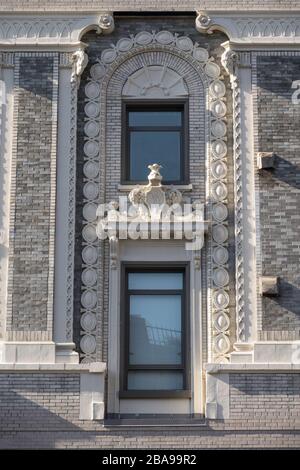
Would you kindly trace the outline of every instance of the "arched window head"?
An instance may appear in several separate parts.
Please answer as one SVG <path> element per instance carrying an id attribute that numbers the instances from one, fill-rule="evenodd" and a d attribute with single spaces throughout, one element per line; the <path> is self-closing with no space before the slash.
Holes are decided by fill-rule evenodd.
<path id="1" fill-rule="evenodd" d="M 122 91 L 122 96 L 130 98 L 136 97 L 139 98 L 153 98 L 158 99 L 172 97 L 170 98 L 182 97 L 186 97 L 188 94 L 186 86 L 183 77 L 173 70 L 165 66 L 145 66 L 134 73 L 127 79 Z"/>

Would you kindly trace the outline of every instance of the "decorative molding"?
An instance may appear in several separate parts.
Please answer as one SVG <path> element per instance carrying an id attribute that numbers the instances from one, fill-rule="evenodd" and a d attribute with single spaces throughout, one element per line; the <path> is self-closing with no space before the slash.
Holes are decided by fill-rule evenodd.
<path id="1" fill-rule="evenodd" d="M 149 33 L 144 31 L 132 36 L 123 38 L 110 48 L 102 51 L 101 56 L 90 68 L 90 76 L 85 87 L 86 100 L 85 109 L 86 121 L 84 130 L 86 139 L 84 147 L 85 158 L 84 169 L 84 213 L 82 257 L 83 261 L 82 286 L 82 317 L 86 315 L 93 318 L 93 324 L 96 328 L 97 315 L 101 317 L 97 300 L 103 289 L 102 282 L 99 278 L 99 258 L 102 252 L 95 230 L 97 205 L 105 202 L 104 186 L 105 182 L 104 165 L 99 175 L 100 151 L 100 136 L 103 124 L 100 120 L 100 100 L 102 83 L 108 80 L 119 57 L 132 55 L 132 51 L 143 53 L 156 47 L 167 53 L 178 54 L 190 63 L 199 74 L 206 90 L 210 116 L 208 131 L 210 142 L 208 159 L 209 177 L 208 212 L 212 219 L 213 227 L 210 237 L 210 271 L 208 275 L 209 288 L 207 289 L 211 311 L 209 315 L 213 355 L 212 360 L 226 363 L 231 346 L 229 335 L 230 328 L 228 311 L 229 299 L 228 291 L 229 287 L 228 259 L 227 196 L 226 135 L 227 131 L 225 98 L 226 88 L 222 80 L 220 68 L 205 48 L 200 47 L 188 37 L 163 31 Z M 84 362 L 96 360 L 96 346 L 95 331 L 81 322 L 82 329 L 81 356 Z"/>
<path id="2" fill-rule="evenodd" d="M 105 12 L 97 15 L 75 16 L 66 15 L 48 16 L 37 16 L 19 15 L 3 16 L 0 21 L 0 46 L 60 46 L 70 46 L 78 44 L 81 40 L 81 37 L 88 31 L 95 30 L 97 34 L 108 34 L 112 32 L 114 28 L 114 21 L 112 13 Z"/>
<path id="3" fill-rule="evenodd" d="M 238 344 L 246 342 L 245 333 L 244 291 L 243 233 L 243 201 L 242 178 L 242 165 L 241 142 L 241 113 L 240 90 L 239 76 L 240 54 L 232 49 L 225 49 L 221 59 L 222 64 L 226 71 L 230 76 L 231 85 L 233 92 L 233 136 L 234 142 L 233 146 L 234 158 L 234 176 L 235 182 L 234 186 L 235 202 L 235 241 L 236 279 L 236 308 L 237 330 L 237 342 L 234 347 L 238 349 Z"/>
<path id="4" fill-rule="evenodd" d="M 79 88 L 81 76 L 88 63 L 88 56 L 84 51 L 83 49 L 79 49 L 72 54 L 72 61 L 73 65 L 72 69 L 71 80 L 72 84 L 74 81 L 77 85 L 77 88 Z"/>
<path id="5" fill-rule="evenodd" d="M 69 202 L 68 213 L 68 242 L 67 265 L 67 299 L 66 322 L 66 341 L 73 341 L 73 309 L 74 269 L 74 254 L 75 232 L 75 204 L 76 198 L 75 194 L 76 190 L 76 150 L 77 128 L 77 85 L 76 81 L 71 82 L 71 92 L 70 115 L 70 134 L 69 139 L 70 143 L 69 164 L 69 175 L 68 182 L 69 186 L 68 197 Z"/>
<path id="6" fill-rule="evenodd" d="M 77 47 L 86 32 L 93 30 L 98 34 L 110 34 L 114 29 L 114 20 L 112 12 L 105 12 L 98 14 L 69 14 L 63 13 L 55 15 L 43 12 L 43 14 L 20 14 L 2 16 L 0 22 L 0 46 L 5 47 L 25 46 L 42 47 Z M 215 31 L 220 31 L 226 33 L 228 38 L 236 44 L 252 46 L 269 43 L 271 46 L 277 44 L 300 44 L 300 15 L 298 11 L 294 14 L 286 13 L 252 14 L 249 18 L 249 12 L 244 12 L 237 14 L 230 12 L 211 14 L 202 11 L 197 14 L 195 25 L 197 30 L 203 34 L 211 34 Z"/>
<path id="7" fill-rule="evenodd" d="M 246 44 L 252 46 L 269 43 L 270 45 L 281 44 L 300 44 L 300 16 L 298 12 L 294 15 L 288 14 L 280 14 L 276 15 L 275 13 L 251 15 L 250 18 L 248 13 L 244 12 L 238 15 L 225 13 L 221 15 L 217 14 L 210 17 L 206 12 L 198 12 L 195 24 L 197 31 L 203 34 L 211 34 L 215 31 L 219 31 L 224 32 L 235 45 L 241 45 Z"/>
<path id="8" fill-rule="evenodd" d="M 133 97 L 156 98 L 160 98 L 184 96 L 188 95 L 183 77 L 176 72 L 165 66 L 145 66 L 133 74 L 129 77 L 124 86 L 122 93 L 123 96 Z"/>

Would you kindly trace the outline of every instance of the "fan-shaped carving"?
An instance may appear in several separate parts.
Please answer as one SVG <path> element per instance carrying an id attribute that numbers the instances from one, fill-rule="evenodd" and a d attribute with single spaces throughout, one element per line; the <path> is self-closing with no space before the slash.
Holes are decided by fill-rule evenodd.
<path id="1" fill-rule="evenodd" d="M 123 88 L 122 96 L 156 98 L 185 96 L 188 94 L 186 86 L 182 77 L 176 72 L 165 66 L 144 66 L 129 77 Z"/>

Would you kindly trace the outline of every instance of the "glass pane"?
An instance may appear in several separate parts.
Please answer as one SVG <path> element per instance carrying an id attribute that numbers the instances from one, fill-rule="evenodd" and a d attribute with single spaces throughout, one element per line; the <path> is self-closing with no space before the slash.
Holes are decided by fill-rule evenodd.
<path id="1" fill-rule="evenodd" d="M 138 273 L 128 273 L 128 288 L 131 289 L 169 289 L 177 289 L 179 290 L 183 288 L 183 274 L 179 272 L 167 273 L 156 273 L 152 272 L 146 273 L 136 272 Z"/>
<path id="2" fill-rule="evenodd" d="M 175 181 L 180 181 L 181 177 L 180 165 L 181 153 L 181 136 L 179 131 L 144 131 L 136 132 L 134 131 L 130 133 L 130 181 L 146 180 L 149 173 L 148 165 L 155 163 L 162 165 L 161 173 L 164 180 Z"/>
<path id="3" fill-rule="evenodd" d="M 130 327 L 129 364 L 181 364 L 181 295 L 130 295 Z"/>
<path id="4" fill-rule="evenodd" d="M 181 126 L 182 122 L 182 111 L 164 111 L 154 110 L 152 111 L 129 111 L 129 126 Z"/>
<path id="5" fill-rule="evenodd" d="M 183 390 L 183 376 L 182 372 L 176 371 L 129 371 L 128 376 L 128 389 L 131 390 Z"/>

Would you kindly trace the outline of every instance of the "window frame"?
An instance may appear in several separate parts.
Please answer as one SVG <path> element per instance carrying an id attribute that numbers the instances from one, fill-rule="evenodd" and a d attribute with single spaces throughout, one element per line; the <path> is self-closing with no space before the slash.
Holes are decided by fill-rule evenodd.
<path id="1" fill-rule="evenodd" d="M 190 183 L 189 168 L 189 120 L 188 99 L 177 98 L 179 99 L 170 99 L 150 100 L 126 99 L 122 100 L 121 125 L 121 184 L 127 185 L 140 184 L 147 184 L 148 180 L 130 180 L 129 174 L 130 172 L 130 149 L 129 128 L 128 111 L 136 108 L 141 111 L 143 110 L 156 109 L 160 107 L 165 108 L 171 108 L 182 107 L 183 123 L 181 133 L 182 140 L 181 145 L 181 160 L 180 165 L 181 175 L 181 179 L 177 181 L 164 179 L 162 184 L 171 185 L 186 185 Z M 158 163 L 160 162 L 154 161 L 151 163 Z"/>
<path id="2" fill-rule="evenodd" d="M 190 330 L 189 307 L 190 288 L 189 263 L 185 262 L 121 262 L 121 294 L 120 339 L 120 385 L 119 398 L 191 398 L 190 370 Z M 179 272 L 183 273 L 183 298 L 181 315 L 182 321 L 182 363 L 179 365 L 159 365 L 155 364 L 139 365 L 133 365 L 129 366 L 129 335 L 130 323 L 128 279 L 128 272 Z M 168 371 L 173 370 L 178 370 L 182 371 L 183 377 L 183 389 L 177 390 L 128 390 L 127 385 L 127 378 L 129 370 L 164 370 Z M 157 294 L 165 290 L 156 290 Z M 149 290 L 150 292 L 154 293 L 154 290 Z M 139 292 L 148 292 L 139 290 Z M 177 292 L 174 288 L 173 292 Z"/>

